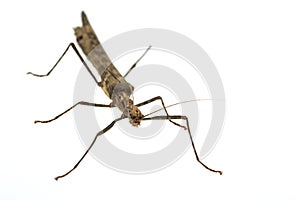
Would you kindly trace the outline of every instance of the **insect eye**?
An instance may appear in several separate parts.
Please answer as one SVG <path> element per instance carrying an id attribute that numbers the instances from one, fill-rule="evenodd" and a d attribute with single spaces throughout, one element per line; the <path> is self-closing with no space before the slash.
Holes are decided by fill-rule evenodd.
<path id="1" fill-rule="evenodd" d="M 83 36 L 79 36 L 78 38 L 77 36 L 77 42 L 78 42 L 83 39 Z"/>

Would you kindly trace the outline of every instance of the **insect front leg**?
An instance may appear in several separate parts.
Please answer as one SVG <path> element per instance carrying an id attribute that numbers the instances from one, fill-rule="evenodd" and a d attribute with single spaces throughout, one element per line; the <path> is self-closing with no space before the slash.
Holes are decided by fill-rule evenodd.
<path id="1" fill-rule="evenodd" d="M 88 66 L 80 54 L 74 43 L 70 43 L 66 49 L 55 64 L 50 70 L 49 72 L 43 75 L 37 74 L 30 72 L 26 73 L 29 74 L 30 74 L 34 76 L 40 77 L 44 77 L 50 75 L 51 73 L 55 68 L 64 56 L 71 46 L 75 52 L 87 70 L 92 77 L 94 81 L 95 81 L 98 86 L 99 84 L 99 83 L 96 78 L 93 74 L 91 70 L 90 70 Z"/>
<path id="2" fill-rule="evenodd" d="M 187 128 L 188 134 L 189 132 L 190 141 L 191 141 L 195 156 L 197 161 L 202 165 L 208 170 L 213 172 L 218 173 L 221 175 L 222 175 L 222 171 L 212 169 L 207 166 L 202 162 L 200 160 L 197 154 L 197 153 L 193 140 L 190 129 L 188 118 L 185 116 L 176 115 L 174 116 L 158 116 L 147 118 L 142 119 L 145 120 L 161 120 L 178 119 L 182 119 L 186 121 Z"/>
<path id="3" fill-rule="evenodd" d="M 62 175 L 55 177 L 55 180 L 57 180 L 66 176 L 71 173 L 71 172 L 77 168 L 77 167 L 88 153 L 93 146 L 99 136 L 100 136 L 106 132 L 113 127 L 116 122 L 120 120 L 124 119 L 124 117 L 119 117 L 121 118 L 118 118 L 113 121 L 105 128 L 97 133 L 94 138 L 92 142 L 86 151 L 83 155 L 71 170 L 70 170 L 66 173 Z"/>
<path id="4" fill-rule="evenodd" d="M 165 112 L 168 117 L 169 115 L 166 108 L 163 100 L 161 96 L 156 96 L 158 97 L 155 97 L 151 99 L 147 100 L 136 105 L 138 107 L 148 104 L 157 100 L 160 100 Z M 175 122 L 170 118 L 169 121 L 175 125 L 185 129 L 185 130 L 188 128 Z"/>
<path id="5" fill-rule="evenodd" d="M 92 106 L 95 107 L 109 107 L 109 108 L 113 107 L 110 103 L 109 105 L 103 104 L 99 104 L 93 103 L 82 101 L 81 101 L 77 103 L 72 106 L 60 114 L 49 120 L 44 120 L 46 121 L 37 120 L 33 122 L 36 123 L 48 123 L 57 119 L 68 112 L 74 108 L 78 105 Z"/>

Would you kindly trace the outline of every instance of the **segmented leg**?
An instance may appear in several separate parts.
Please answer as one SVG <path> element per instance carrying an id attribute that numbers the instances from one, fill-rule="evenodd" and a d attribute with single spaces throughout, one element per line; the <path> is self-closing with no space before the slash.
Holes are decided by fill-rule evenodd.
<path id="1" fill-rule="evenodd" d="M 48 73 L 43 75 L 37 74 L 30 72 L 29 72 L 26 74 L 30 74 L 34 76 L 40 77 L 44 77 L 50 75 L 51 73 L 55 68 L 64 56 L 71 46 L 75 52 L 78 56 L 81 61 L 89 73 L 97 84 L 98 86 L 99 84 L 99 83 L 96 78 L 93 74 L 84 60 L 77 49 L 74 43 L 70 43 L 66 49 L 55 64 Z"/>
<path id="2" fill-rule="evenodd" d="M 99 104 L 87 102 L 81 101 L 72 106 L 71 107 L 60 114 L 49 120 L 42 121 L 40 120 L 35 120 L 34 123 L 48 123 L 57 119 L 68 112 L 74 108 L 78 105 L 83 105 L 97 107 L 112 107 L 111 105 Z"/>
<path id="3" fill-rule="evenodd" d="M 135 68 L 137 64 L 145 55 L 150 49 L 151 47 L 151 45 L 150 45 L 143 54 L 132 66 L 127 72 L 124 76 L 124 78 Z"/>
<path id="4" fill-rule="evenodd" d="M 88 153 L 93 146 L 99 136 L 103 134 L 113 127 L 116 122 L 120 120 L 125 119 L 121 117 L 119 118 L 118 118 L 113 121 L 105 128 L 97 133 L 94 138 L 92 142 L 86 151 L 80 159 L 75 165 L 72 169 L 65 173 L 65 174 L 55 177 L 55 180 L 57 180 L 66 176 L 72 172 L 72 171 L 76 169 L 81 162 Z"/>
<path id="5" fill-rule="evenodd" d="M 165 112 L 168 117 L 169 115 L 166 108 L 163 100 L 161 96 L 156 96 L 158 97 L 155 97 L 151 99 L 145 101 L 135 105 L 138 107 L 143 106 L 152 102 L 157 101 L 155 100 L 160 100 L 164 109 Z M 185 129 L 186 130 L 187 128 L 186 127 L 175 122 L 170 119 L 168 120 L 175 125 Z"/>
<path id="6" fill-rule="evenodd" d="M 196 160 L 208 170 L 213 172 L 220 173 L 218 174 L 222 175 L 222 171 L 220 171 L 212 169 L 207 166 L 202 162 L 200 160 L 197 154 L 197 153 L 193 140 L 190 129 L 188 118 L 186 116 L 182 116 L 177 115 L 173 116 L 158 116 L 147 118 L 142 119 L 145 120 L 161 120 L 178 119 L 182 119 L 186 121 L 187 127 L 187 128 L 192 145 L 194 151 L 195 157 L 196 155 Z"/>

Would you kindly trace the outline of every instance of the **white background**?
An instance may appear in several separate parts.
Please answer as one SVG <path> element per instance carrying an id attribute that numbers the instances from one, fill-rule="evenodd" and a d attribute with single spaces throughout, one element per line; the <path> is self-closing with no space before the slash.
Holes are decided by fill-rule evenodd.
<path id="1" fill-rule="evenodd" d="M 1 1 L 0 12 L 1 27 L 0 36 L 1 65 L 0 70 L 1 90 L 0 187 L 0 199 L 133 199 L 264 199 L 299 199 L 298 187 L 300 175 L 299 170 L 299 133 L 300 100 L 299 91 L 300 15 L 298 1 L 180 1 L 127 1 L 74 1 L 70 2 L 54 1 L 45 2 L 39 1 L 11 1 L 5 4 Z M 52 77 L 44 80 L 26 76 L 26 71 L 44 72 L 51 66 L 68 43 L 74 40 L 72 27 L 80 24 L 80 11 L 84 9 L 102 41 L 120 33 L 134 29 L 151 27 L 169 29 L 183 34 L 195 41 L 204 48 L 216 65 L 224 84 L 227 102 L 226 120 L 222 136 L 213 152 L 204 160 L 207 164 L 224 171 L 223 177 L 208 172 L 196 163 L 191 148 L 180 160 L 170 167 L 160 172 L 146 175 L 129 175 L 116 172 L 103 166 L 89 156 L 84 161 L 76 171 L 66 178 L 56 182 L 53 177 L 69 169 L 84 149 L 76 134 L 73 116 L 70 114 L 52 124 L 42 125 L 34 125 L 32 120 L 48 118 L 72 104 L 74 81 L 81 65 L 73 53 L 68 54 Z"/>

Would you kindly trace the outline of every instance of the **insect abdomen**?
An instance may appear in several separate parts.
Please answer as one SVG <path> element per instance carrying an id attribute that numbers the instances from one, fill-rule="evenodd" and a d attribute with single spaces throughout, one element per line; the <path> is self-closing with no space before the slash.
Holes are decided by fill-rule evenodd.
<path id="1" fill-rule="evenodd" d="M 78 27 L 74 28 L 75 33 L 77 41 L 82 50 L 92 64 L 95 68 L 100 76 L 102 81 L 100 85 L 107 96 L 111 98 L 114 89 L 117 84 L 125 81 L 123 77 L 117 69 L 115 68 L 107 54 L 104 50 L 90 24 L 84 12 L 82 12 L 82 27 Z"/>

